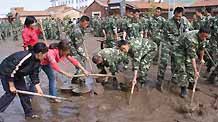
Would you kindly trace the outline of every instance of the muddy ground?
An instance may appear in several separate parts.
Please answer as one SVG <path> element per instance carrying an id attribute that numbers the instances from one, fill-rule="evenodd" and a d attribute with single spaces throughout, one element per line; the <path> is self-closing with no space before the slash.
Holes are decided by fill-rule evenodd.
<path id="1" fill-rule="evenodd" d="M 77 97 L 70 94 L 64 94 L 59 92 L 58 96 L 64 96 L 69 98 L 73 100 L 73 102 L 64 102 L 56 104 L 50 103 L 47 99 L 38 97 L 34 97 L 33 102 L 33 107 L 35 112 L 41 116 L 41 119 L 37 120 L 25 120 L 22 108 L 19 101 L 18 97 L 13 101 L 9 107 L 5 112 L 0 114 L 1 118 L 4 122 L 218 122 L 218 116 L 217 105 L 215 104 L 216 100 L 213 96 L 218 90 L 218 88 L 207 83 L 204 78 L 200 78 L 198 86 L 201 91 L 196 92 L 195 99 L 195 104 L 202 106 L 200 111 L 196 111 L 191 114 L 187 114 L 182 111 L 183 106 L 189 104 L 191 96 L 191 91 L 189 91 L 189 96 L 186 100 L 179 97 L 179 89 L 175 89 L 172 91 L 167 91 L 163 93 L 160 92 L 154 88 L 148 89 L 141 89 L 137 92 L 134 93 L 132 101 L 130 105 L 128 105 L 128 93 L 116 90 L 105 90 L 103 95 L 91 96 L 86 95 L 84 96 Z M 0 46 L 0 50 L 1 60 L 13 52 L 20 50 L 22 50 L 21 41 L 17 42 L 12 41 L 9 39 L 5 42 L 1 41 Z M 87 35 L 87 45 L 90 55 L 92 55 L 99 50 L 99 42 L 95 41 L 99 38 L 94 37 L 91 35 Z M 43 71 L 40 76 L 41 81 L 43 90 L 47 94 L 48 92 L 48 81 Z M 153 65 L 149 72 L 149 79 L 156 80 L 157 66 Z M 65 63 L 60 65 L 66 70 L 71 72 L 75 71 L 73 65 L 72 67 L 69 63 Z M 70 82 L 70 79 L 66 79 L 61 76 L 58 77 L 61 79 L 65 79 L 64 81 L 57 83 L 59 88 L 65 82 Z M 170 67 L 168 67 L 168 71 L 166 75 L 166 80 L 169 80 L 170 76 Z M 0 94 L 3 94 L 2 86 L 0 86 Z"/>

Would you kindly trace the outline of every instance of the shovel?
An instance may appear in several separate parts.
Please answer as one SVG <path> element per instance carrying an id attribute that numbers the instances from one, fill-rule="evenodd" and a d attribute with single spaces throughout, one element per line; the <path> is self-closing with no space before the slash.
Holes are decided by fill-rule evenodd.
<path id="1" fill-rule="evenodd" d="M 195 78 L 194 85 L 192 92 L 191 100 L 190 105 L 185 105 L 183 109 L 184 112 L 190 113 L 194 111 L 196 111 L 194 110 L 198 107 L 193 105 L 194 97 L 197 85 L 198 79 L 200 78 L 196 77 L 198 78 Z M 199 69 L 199 74 L 201 70 L 201 68 L 203 64 L 200 64 Z"/>
<path id="2" fill-rule="evenodd" d="M 128 104 L 130 105 L 132 100 L 133 92 L 134 92 L 135 84 L 132 84 L 132 86 L 129 99 Z"/>
<path id="3" fill-rule="evenodd" d="M 38 96 L 52 99 L 57 99 L 70 102 L 74 102 L 71 100 L 63 97 L 59 97 L 48 95 L 43 95 L 45 94 L 42 95 L 38 93 L 30 92 L 28 91 L 16 90 L 17 93 L 25 94 L 30 95 Z"/>

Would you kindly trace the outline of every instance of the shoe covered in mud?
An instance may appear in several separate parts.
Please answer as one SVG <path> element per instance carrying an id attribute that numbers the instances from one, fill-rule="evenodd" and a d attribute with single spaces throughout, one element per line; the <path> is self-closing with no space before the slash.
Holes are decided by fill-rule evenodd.
<path id="1" fill-rule="evenodd" d="M 186 98 L 187 96 L 187 88 L 185 87 L 181 87 L 181 91 L 180 95 L 182 98 Z"/>
<path id="2" fill-rule="evenodd" d="M 121 91 L 128 92 L 130 89 L 129 85 L 122 83 L 120 83 L 119 86 L 121 90 Z"/>
<path id="3" fill-rule="evenodd" d="M 26 120 L 33 119 L 40 119 L 40 116 L 36 114 L 31 114 L 33 115 L 26 115 L 25 118 Z"/>
<path id="4" fill-rule="evenodd" d="M 115 79 L 113 79 L 112 82 L 112 86 L 114 90 L 119 90 L 119 85 L 117 80 Z"/>
<path id="5" fill-rule="evenodd" d="M 158 89 L 161 93 L 162 92 L 164 91 L 164 87 L 163 89 L 164 85 L 162 81 L 158 81 L 156 84 L 157 91 Z"/>

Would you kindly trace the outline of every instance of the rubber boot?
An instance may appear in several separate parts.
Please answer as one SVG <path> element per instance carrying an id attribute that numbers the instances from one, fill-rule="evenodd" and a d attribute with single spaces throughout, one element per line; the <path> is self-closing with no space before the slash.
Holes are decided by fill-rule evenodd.
<path id="1" fill-rule="evenodd" d="M 181 91 L 180 95 L 182 98 L 186 98 L 187 96 L 187 88 L 185 87 L 181 87 Z"/>

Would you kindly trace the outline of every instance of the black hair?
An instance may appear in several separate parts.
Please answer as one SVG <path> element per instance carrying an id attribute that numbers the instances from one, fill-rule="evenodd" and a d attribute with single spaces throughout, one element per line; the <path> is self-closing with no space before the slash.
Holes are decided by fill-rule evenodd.
<path id="1" fill-rule="evenodd" d="M 179 13 L 184 13 L 184 8 L 182 7 L 176 7 L 174 11 L 174 14 Z"/>
<path id="2" fill-rule="evenodd" d="M 41 52 L 43 54 L 47 53 L 48 52 L 48 48 L 45 43 L 41 42 L 39 42 L 35 44 L 31 50 L 32 51 L 37 54 Z"/>
<path id="3" fill-rule="evenodd" d="M 120 49 L 121 46 L 129 44 L 130 43 L 126 40 L 119 40 L 117 43 L 117 47 L 119 47 Z"/>
<path id="4" fill-rule="evenodd" d="M 89 17 L 84 15 L 85 16 L 82 16 L 79 20 L 80 22 L 89 21 L 90 21 Z"/>
<path id="5" fill-rule="evenodd" d="M 49 45 L 49 49 L 58 49 L 64 51 L 70 50 L 70 44 L 68 40 L 67 39 L 63 39 L 65 40 L 62 40 L 58 43 L 53 43 Z"/>
<path id="6" fill-rule="evenodd" d="M 95 54 L 92 58 L 93 63 L 97 64 L 100 59 L 101 61 L 102 57 L 96 54 L 96 56 Z"/>
<path id="7" fill-rule="evenodd" d="M 212 13 L 212 8 L 208 7 L 206 7 L 205 11 L 209 13 Z"/>
<path id="8" fill-rule="evenodd" d="M 200 26 L 199 33 L 208 33 L 209 34 L 210 33 L 210 29 L 208 27 L 202 26 L 201 28 Z"/>
<path id="9" fill-rule="evenodd" d="M 36 19 L 34 16 L 27 16 L 25 20 L 24 25 L 28 27 L 32 24 L 38 21 Z"/>
<path id="10" fill-rule="evenodd" d="M 162 8 L 160 7 L 156 7 L 156 10 L 160 10 L 161 12 Z"/>
<path id="11" fill-rule="evenodd" d="M 138 13 L 139 13 L 141 12 L 137 9 L 134 9 L 133 12 L 133 14 Z"/>

